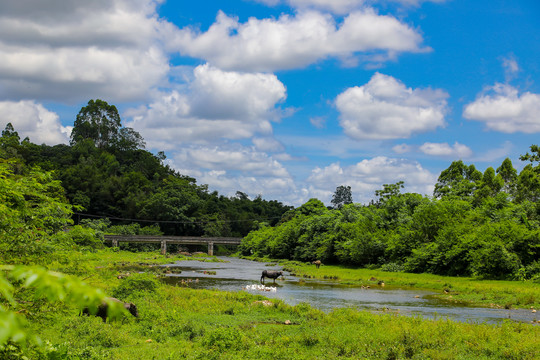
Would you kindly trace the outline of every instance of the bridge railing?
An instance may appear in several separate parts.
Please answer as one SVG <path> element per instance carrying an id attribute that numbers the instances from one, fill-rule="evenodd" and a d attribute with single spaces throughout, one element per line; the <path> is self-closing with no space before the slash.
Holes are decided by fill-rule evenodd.
<path id="1" fill-rule="evenodd" d="M 105 235 L 105 241 L 111 241 L 113 247 L 117 247 L 120 242 L 141 243 L 161 243 L 161 254 L 166 255 L 167 243 L 172 244 L 201 245 L 208 245 L 208 253 L 211 257 L 213 254 L 213 244 L 228 245 L 240 245 L 242 238 L 230 237 L 201 237 L 179 236 L 167 236 L 145 235 Z"/>

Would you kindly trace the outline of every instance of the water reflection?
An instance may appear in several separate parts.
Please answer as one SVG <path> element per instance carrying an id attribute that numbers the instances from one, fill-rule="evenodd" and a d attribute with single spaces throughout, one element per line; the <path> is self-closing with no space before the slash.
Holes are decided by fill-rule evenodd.
<path id="1" fill-rule="evenodd" d="M 189 282 L 190 288 L 215 289 L 229 291 L 246 291 L 263 295 L 267 297 L 280 299 L 291 305 L 295 305 L 305 302 L 316 308 L 327 312 L 337 307 L 350 307 L 375 311 L 391 311 L 406 315 L 417 315 L 429 318 L 448 318 L 459 321 L 485 322 L 492 323 L 508 319 L 526 322 L 537 320 L 536 315 L 526 310 L 513 310 L 467 307 L 440 301 L 429 296 L 432 292 L 420 290 L 405 290 L 388 286 L 384 287 L 375 286 L 368 289 L 355 286 L 342 285 L 331 280 L 301 279 L 284 272 L 284 277 L 274 282 L 266 278 L 265 287 L 275 287 L 276 291 L 255 289 L 252 285 L 258 284 L 263 270 L 282 270 L 280 266 L 233 258 L 221 258 L 224 262 L 204 262 L 193 260 L 179 262 L 168 266 L 181 269 L 183 273 L 170 275 L 165 279 L 169 283 L 178 283 L 189 279 L 198 281 Z"/>

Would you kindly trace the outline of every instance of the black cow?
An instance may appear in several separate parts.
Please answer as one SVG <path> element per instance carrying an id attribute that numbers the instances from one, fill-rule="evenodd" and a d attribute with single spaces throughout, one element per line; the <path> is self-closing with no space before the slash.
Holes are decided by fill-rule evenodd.
<path id="1" fill-rule="evenodd" d="M 135 318 L 139 316 L 137 308 L 135 304 L 131 303 L 125 303 L 118 299 L 112 297 L 108 297 L 107 300 L 122 304 L 124 308 L 130 312 Z M 102 318 L 105 322 L 108 317 L 108 312 L 109 304 L 104 301 L 97 307 L 97 311 L 94 315 Z M 82 314 L 90 315 L 91 313 L 89 308 L 85 307 L 82 311 Z"/>
<path id="2" fill-rule="evenodd" d="M 265 277 L 273 279 L 275 284 L 275 280 L 280 276 L 284 276 L 283 275 L 282 271 L 270 271 L 264 270 L 262 273 L 262 275 L 260 281 L 263 285 L 264 283 L 264 279 Z"/>

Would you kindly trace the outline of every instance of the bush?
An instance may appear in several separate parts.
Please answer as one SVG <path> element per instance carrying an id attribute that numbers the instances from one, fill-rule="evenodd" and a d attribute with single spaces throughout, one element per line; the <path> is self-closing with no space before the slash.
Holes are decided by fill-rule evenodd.
<path id="1" fill-rule="evenodd" d="M 403 272 L 405 269 L 403 265 L 396 263 L 392 262 L 392 263 L 383 264 L 380 269 L 381 270 L 387 272 Z"/>
<path id="2" fill-rule="evenodd" d="M 234 328 L 226 327 L 220 327 L 210 332 L 206 335 L 204 339 L 203 344 L 208 347 L 212 347 L 220 351 L 223 351 L 229 349 L 238 349 L 242 347 L 243 340 L 244 336 L 240 331 Z"/>
<path id="3" fill-rule="evenodd" d="M 95 230 L 78 225 L 75 225 L 66 233 L 68 242 L 70 241 L 79 246 L 84 247 L 95 249 L 99 248 L 103 248 L 103 238 L 102 234 L 97 234 Z"/>
<path id="4" fill-rule="evenodd" d="M 128 277 L 122 281 L 120 285 L 113 290 L 112 295 L 117 298 L 122 299 L 126 298 L 132 295 L 136 295 L 138 293 L 155 293 L 157 290 L 159 284 L 154 275 L 150 274 L 135 274 Z"/>

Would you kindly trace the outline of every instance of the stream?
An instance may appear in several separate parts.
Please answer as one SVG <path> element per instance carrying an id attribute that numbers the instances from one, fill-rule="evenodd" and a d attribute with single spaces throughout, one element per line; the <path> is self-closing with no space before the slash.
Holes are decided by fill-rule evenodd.
<path id="1" fill-rule="evenodd" d="M 328 312 L 337 307 L 348 307 L 379 312 L 393 312 L 405 315 L 429 318 L 446 318 L 457 321 L 481 323 L 495 323 L 509 319 L 516 321 L 529 323 L 540 318 L 529 310 L 523 309 L 500 309 L 472 307 L 448 303 L 432 297 L 435 293 L 430 291 L 403 289 L 389 286 L 381 287 L 376 285 L 368 288 L 340 284 L 334 280 L 306 279 L 293 276 L 287 272 L 274 283 L 272 279 L 265 279 L 266 287 L 260 286 L 261 270 L 283 270 L 279 266 L 235 258 L 218 257 L 227 262 L 206 262 L 194 260 L 182 261 L 165 266 L 183 271 L 179 274 L 169 274 L 165 281 L 170 284 L 188 283 L 190 288 L 213 289 L 228 291 L 243 291 L 283 300 L 286 304 L 295 305 L 303 302 L 323 311 Z"/>

